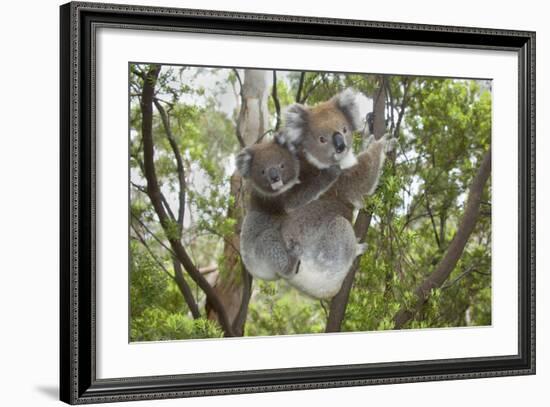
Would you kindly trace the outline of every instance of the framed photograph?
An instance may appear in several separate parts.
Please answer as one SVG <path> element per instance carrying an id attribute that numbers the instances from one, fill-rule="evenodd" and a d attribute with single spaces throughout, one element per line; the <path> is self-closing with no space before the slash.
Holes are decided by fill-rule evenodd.
<path id="1" fill-rule="evenodd" d="M 488 29 L 71 2 L 60 7 L 61 142 L 60 400 L 75 404 L 533 374 L 535 370 L 535 33 Z"/>

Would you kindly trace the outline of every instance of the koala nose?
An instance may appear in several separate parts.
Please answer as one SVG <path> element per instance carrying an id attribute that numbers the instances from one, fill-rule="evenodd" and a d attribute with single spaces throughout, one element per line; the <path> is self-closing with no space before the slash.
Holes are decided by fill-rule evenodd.
<path id="1" fill-rule="evenodd" d="M 268 169 L 268 176 L 270 181 L 274 183 L 280 181 L 280 174 L 278 169 L 273 167 L 272 167 Z"/>
<path id="2" fill-rule="evenodd" d="M 335 149 L 337 153 L 341 153 L 345 150 L 346 146 L 345 140 L 342 134 L 336 131 L 333 135 L 333 142 Z"/>

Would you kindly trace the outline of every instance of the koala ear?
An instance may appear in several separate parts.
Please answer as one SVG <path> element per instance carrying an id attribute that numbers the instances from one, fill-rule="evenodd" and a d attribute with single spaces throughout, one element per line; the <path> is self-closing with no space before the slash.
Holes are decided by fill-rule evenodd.
<path id="1" fill-rule="evenodd" d="M 365 125 L 366 118 L 367 114 L 373 110 L 373 104 L 372 99 L 367 98 L 364 94 L 357 92 L 353 88 L 349 88 L 336 95 L 333 99 L 337 107 L 343 112 L 350 122 L 354 131 L 362 129 Z"/>
<path id="2" fill-rule="evenodd" d="M 283 147 L 292 153 L 296 153 L 296 144 L 287 141 L 286 137 L 284 133 L 279 131 L 279 132 L 275 133 L 273 139 L 275 143 L 275 144 L 279 145 Z"/>
<path id="3" fill-rule="evenodd" d="M 249 148 L 245 148 L 238 153 L 236 157 L 236 165 L 239 172 L 244 179 L 250 176 L 253 156 L 252 150 Z"/>
<path id="4" fill-rule="evenodd" d="M 281 134 L 287 143 L 297 145 L 302 141 L 304 134 L 307 130 L 308 122 L 308 115 L 309 115 L 307 107 L 301 104 L 296 103 L 289 106 L 284 112 L 285 130 Z"/>
<path id="5" fill-rule="evenodd" d="M 279 145 L 284 146 L 285 146 L 286 142 L 285 136 L 281 133 L 283 132 L 276 132 L 273 137 L 274 142 Z"/>

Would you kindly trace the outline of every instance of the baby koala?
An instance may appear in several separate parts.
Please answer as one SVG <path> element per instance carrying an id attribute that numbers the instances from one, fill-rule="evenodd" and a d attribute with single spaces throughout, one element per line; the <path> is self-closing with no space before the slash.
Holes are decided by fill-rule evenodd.
<path id="1" fill-rule="evenodd" d="M 287 148 L 280 136 L 276 135 L 273 141 L 254 145 L 244 148 L 236 157 L 237 169 L 251 188 L 247 212 L 243 221 L 240 238 L 241 257 L 248 272 L 255 277 L 265 280 L 275 280 L 280 277 L 290 278 L 298 271 L 302 247 L 296 240 L 289 239 L 286 244 L 281 235 L 281 226 L 289 211 L 299 208 L 315 200 L 323 193 L 330 188 L 341 172 L 340 166 L 332 166 L 300 175 L 299 160 L 291 149 Z"/>

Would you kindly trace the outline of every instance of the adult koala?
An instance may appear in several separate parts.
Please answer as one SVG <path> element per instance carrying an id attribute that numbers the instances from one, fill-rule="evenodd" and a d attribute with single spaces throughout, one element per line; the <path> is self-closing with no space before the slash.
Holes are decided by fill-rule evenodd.
<path id="1" fill-rule="evenodd" d="M 298 272 L 290 276 L 288 282 L 301 291 L 315 298 L 331 298 L 338 292 L 355 258 L 364 252 L 366 246 L 357 243 L 351 220 L 353 216 L 353 210 L 362 206 L 364 197 L 373 193 L 378 183 L 386 155 L 395 145 L 395 140 L 386 136 L 377 141 L 371 135 L 367 149 L 356 157 L 352 148 L 352 132 L 364 128 L 368 103 L 364 95 L 357 93 L 350 88 L 329 100 L 312 107 L 308 107 L 298 104 L 291 105 L 285 113 L 285 126 L 281 134 L 289 150 L 296 150 L 300 163 L 300 170 L 309 173 L 337 165 L 344 169 L 336 182 L 318 199 L 289 213 L 282 223 L 281 230 L 284 241 L 298 242 L 302 250 L 300 256 L 300 266 Z"/>
<path id="2" fill-rule="evenodd" d="M 357 156 L 358 164 L 348 169 L 344 170 L 332 187 L 318 199 L 289 213 L 281 225 L 281 232 L 284 242 L 296 241 L 302 249 L 299 257 L 300 263 L 299 270 L 288 279 L 289 284 L 310 296 L 321 299 L 333 297 L 339 290 L 355 258 L 366 250 L 366 245 L 358 243 L 351 223 L 354 209 L 362 207 L 364 197 L 374 193 L 380 177 L 387 152 L 394 148 L 395 140 L 386 136 L 377 141 L 372 138 L 366 150 Z"/>
<path id="3" fill-rule="evenodd" d="M 249 273 L 258 278 L 265 280 L 274 280 L 280 277 L 289 278 L 295 273 L 299 266 L 299 258 L 302 249 L 300 243 L 291 238 L 284 241 L 281 234 L 281 225 L 289 212 L 305 205 L 314 200 L 331 186 L 341 172 L 340 167 L 334 166 L 311 173 L 300 171 L 299 161 L 294 152 L 285 147 L 280 135 L 276 134 L 274 141 L 254 145 L 244 148 L 236 157 L 237 169 L 250 187 L 247 212 L 242 225 L 240 239 L 241 257 Z"/>

